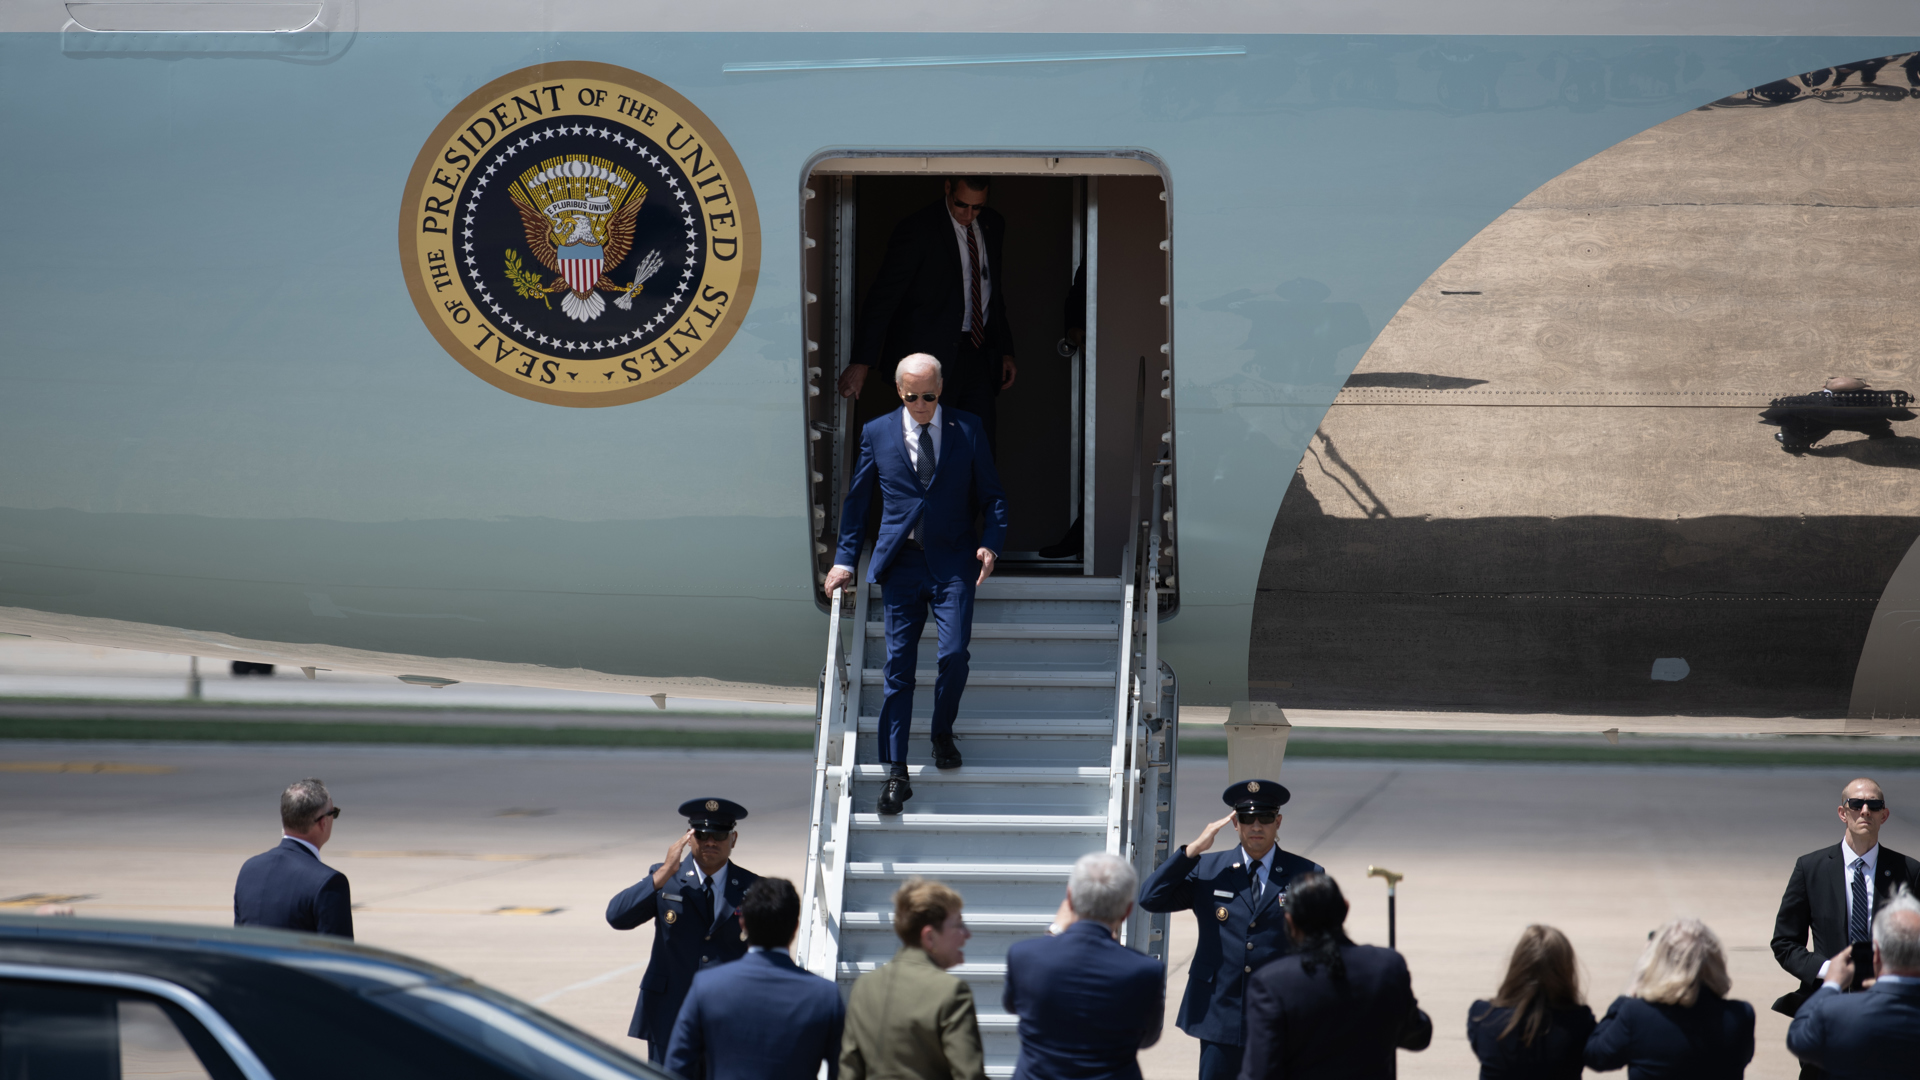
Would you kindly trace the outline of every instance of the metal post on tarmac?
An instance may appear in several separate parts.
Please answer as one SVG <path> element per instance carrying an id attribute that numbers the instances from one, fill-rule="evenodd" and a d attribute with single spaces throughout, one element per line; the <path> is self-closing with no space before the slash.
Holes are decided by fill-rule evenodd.
<path id="1" fill-rule="evenodd" d="M 1398 882 L 1404 878 L 1404 874 L 1394 872 L 1378 866 L 1368 865 L 1367 877 L 1379 877 L 1385 879 L 1387 886 L 1387 908 L 1388 914 L 1389 948 L 1397 948 L 1396 939 L 1396 889 Z"/>

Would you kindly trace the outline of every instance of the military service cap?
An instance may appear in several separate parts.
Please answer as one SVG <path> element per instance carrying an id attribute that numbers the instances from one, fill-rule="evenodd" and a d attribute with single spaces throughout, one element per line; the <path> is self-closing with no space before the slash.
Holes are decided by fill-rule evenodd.
<path id="1" fill-rule="evenodd" d="M 1287 788 L 1276 782 L 1268 780 L 1246 780 L 1228 787 L 1223 794 L 1225 804 L 1240 812 L 1276 811 L 1289 801 L 1290 794 Z"/>
<path id="2" fill-rule="evenodd" d="M 729 832 L 733 830 L 737 820 L 748 817 L 748 811 L 739 804 L 726 799 L 710 798 L 696 798 L 681 804 L 676 812 L 687 817 L 691 827 L 697 830 L 711 832 Z"/>

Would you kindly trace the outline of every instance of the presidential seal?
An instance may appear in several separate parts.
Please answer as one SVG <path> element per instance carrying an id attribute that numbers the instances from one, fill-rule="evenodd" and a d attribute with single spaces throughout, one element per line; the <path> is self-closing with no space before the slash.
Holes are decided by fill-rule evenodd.
<path id="1" fill-rule="evenodd" d="M 746 313 L 758 275 L 761 234 L 745 172 L 714 125 L 693 104 L 643 74 L 601 63 L 561 62 L 519 70 L 480 88 L 446 116 L 423 147 L 408 178 L 399 228 L 400 255 L 415 308 L 442 347 L 470 371 L 513 394 L 551 404 L 585 407 L 623 404 L 657 395 L 693 377 L 720 353 Z"/>

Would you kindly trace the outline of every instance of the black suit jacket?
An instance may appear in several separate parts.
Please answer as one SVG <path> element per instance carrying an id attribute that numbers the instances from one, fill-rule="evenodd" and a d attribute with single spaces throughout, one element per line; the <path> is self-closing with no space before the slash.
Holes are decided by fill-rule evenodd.
<path id="1" fill-rule="evenodd" d="M 1431 1043 L 1431 1019 L 1417 1006 L 1405 961 L 1394 949 L 1349 944 L 1340 947 L 1346 966 L 1346 980 L 1336 983 L 1327 967 L 1319 964 L 1311 975 L 1305 972 L 1300 954 L 1290 955 L 1257 970 L 1249 980 L 1246 1001 L 1246 1039 L 1241 1080 L 1392 1080 L 1396 1072 L 1396 1049 L 1423 1050 Z"/>
<path id="2" fill-rule="evenodd" d="M 881 267 L 857 324 L 852 362 L 889 370 L 901 357 L 922 351 L 940 359 L 948 387 L 970 378 L 987 378 L 992 386 L 998 387 L 998 363 L 991 372 L 962 372 L 953 369 L 965 306 L 965 254 L 943 199 L 907 217 L 894 230 Z M 986 267 L 991 288 L 987 311 L 985 350 L 993 357 L 1013 355 L 1013 341 L 1005 310 L 1005 289 L 1002 284 L 1005 220 L 997 211 L 986 207 L 975 218 L 986 242 Z"/>
<path id="3" fill-rule="evenodd" d="M 1798 858 L 1782 899 L 1771 944 L 1773 952 L 1781 967 L 1801 980 L 1800 989 L 1777 1000 L 1772 1008 L 1791 1017 L 1820 985 L 1819 970 L 1822 964 L 1848 946 L 1845 860 L 1841 852 L 1842 844 L 1836 843 Z M 1874 885 L 1874 908 L 1877 913 L 1899 886 L 1920 887 L 1920 862 L 1882 846 L 1878 857 Z M 1812 950 L 1806 947 L 1811 932 Z"/>
<path id="4" fill-rule="evenodd" d="M 264 926 L 353 938 L 350 890 L 347 876 L 324 864 L 300 842 L 284 837 L 277 847 L 247 860 L 237 878 L 234 895 L 235 926 Z"/>

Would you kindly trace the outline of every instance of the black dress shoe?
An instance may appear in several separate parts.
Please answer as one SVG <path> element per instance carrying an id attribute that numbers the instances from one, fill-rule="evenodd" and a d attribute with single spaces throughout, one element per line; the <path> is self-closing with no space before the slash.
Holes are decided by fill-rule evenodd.
<path id="1" fill-rule="evenodd" d="M 904 777 L 889 777 L 878 800 L 877 811 L 880 815 L 898 815 L 902 813 L 904 802 L 912 797 L 912 790 L 908 779 Z"/>
<path id="2" fill-rule="evenodd" d="M 932 738 L 933 754 L 936 767 L 942 770 L 958 769 L 962 766 L 963 760 L 952 736 L 937 736 Z"/>

